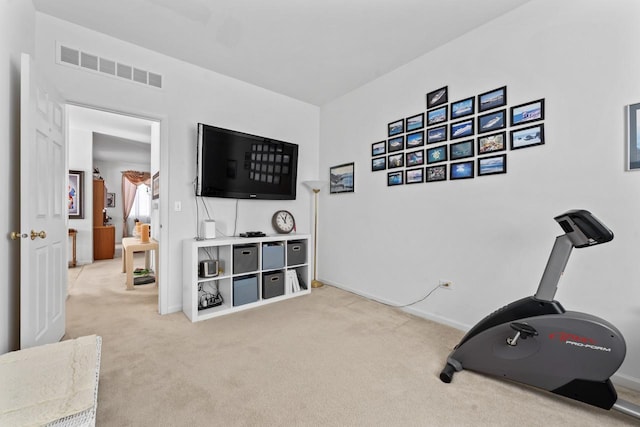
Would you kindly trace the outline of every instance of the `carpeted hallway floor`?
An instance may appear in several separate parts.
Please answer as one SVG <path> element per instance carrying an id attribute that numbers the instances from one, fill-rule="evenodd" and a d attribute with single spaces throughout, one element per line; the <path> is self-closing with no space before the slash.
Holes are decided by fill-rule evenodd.
<path id="1" fill-rule="evenodd" d="M 120 258 L 69 270 L 69 297 L 67 303 L 67 339 L 95 333 L 103 337 L 97 420 L 97 426 L 521 426 L 622 426 L 640 425 L 639 421 L 615 412 L 602 410 L 549 394 L 464 371 L 456 375 L 452 384 L 444 384 L 437 378 L 446 357 L 463 333 L 332 287 L 315 288 L 310 295 L 194 324 L 181 313 L 157 315 L 157 289 L 154 284 L 139 286 L 133 291 L 125 291 Z M 640 405 L 640 393 L 623 390 L 621 396 Z"/>

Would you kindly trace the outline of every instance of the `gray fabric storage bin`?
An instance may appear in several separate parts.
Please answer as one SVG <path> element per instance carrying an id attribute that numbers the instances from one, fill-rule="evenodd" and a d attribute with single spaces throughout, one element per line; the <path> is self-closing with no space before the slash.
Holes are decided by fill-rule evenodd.
<path id="1" fill-rule="evenodd" d="M 306 241 L 287 241 L 287 265 L 289 266 L 302 264 L 306 263 Z"/>
<path id="2" fill-rule="evenodd" d="M 233 306 L 238 306 L 258 301 L 258 277 L 254 275 L 252 276 L 246 276 L 238 278 L 234 278 L 233 283 Z"/>
<path id="3" fill-rule="evenodd" d="M 284 258 L 284 247 L 283 243 L 265 243 L 262 247 L 262 270 L 283 268 L 285 263 Z"/>
<path id="4" fill-rule="evenodd" d="M 253 272 L 258 270 L 258 249 L 256 245 L 233 246 L 233 274 L 248 272 Z"/>
<path id="5" fill-rule="evenodd" d="M 262 288 L 262 298 L 266 299 L 278 296 L 284 295 L 284 290 L 285 282 L 284 273 L 281 271 L 277 272 L 263 273 Z"/>

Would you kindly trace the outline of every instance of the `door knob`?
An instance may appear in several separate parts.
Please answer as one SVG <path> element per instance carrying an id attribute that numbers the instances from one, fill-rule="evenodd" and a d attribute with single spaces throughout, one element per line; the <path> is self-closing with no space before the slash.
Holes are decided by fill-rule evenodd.
<path id="1" fill-rule="evenodd" d="M 11 240 L 18 240 L 21 238 L 26 238 L 29 236 L 26 234 L 22 234 L 19 232 L 14 232 L 16 231 L 12 232 L 11 231 L 10 236 Z"/>
<path id="2" fill-rule="evenodd" d="M 35 237 L 40 237 L 41 239 L 45 239 L 46 237 L 46 232 L 43 230 L 39 232 L 34 231 L 36 230 L 31 230 L 31 235 L 30 233 L 31 240 L 35 240 L 37 238 Z"/>

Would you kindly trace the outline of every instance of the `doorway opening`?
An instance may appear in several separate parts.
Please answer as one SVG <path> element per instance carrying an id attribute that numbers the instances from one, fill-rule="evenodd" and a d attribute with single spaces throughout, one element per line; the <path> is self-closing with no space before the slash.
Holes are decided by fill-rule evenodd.
<path id="1" fill-rule="evenodd" d="M 122 260 L 122 239 L 134 234 L 135 220 L 149 224 L 152 238 L 159 240 L 160 216 L 157 201 L 151 199 L 151 181 L 141 184 L 136 198 L 132 201 L 124 192 L 122 182 L 124 172 L 141 172 L 151 177 L 160 169 L 160 121 L 124 113 L 80 105 L 67 104 L 68 169 L 84 172 L 84 214 L 82 218 L 69 219 L 69 229 L 75 230 L 76 250 L 76 265 L 80 267 L 104 260 Z M 160 311 L 160 284 L 158 284 L 158 311 Z M 125 274 L 119 273 L 123 288 L 125 284 Z"/>

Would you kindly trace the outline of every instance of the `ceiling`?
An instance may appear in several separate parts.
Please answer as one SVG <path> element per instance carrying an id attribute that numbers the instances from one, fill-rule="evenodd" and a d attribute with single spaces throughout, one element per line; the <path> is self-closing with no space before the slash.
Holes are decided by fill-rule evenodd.
<path id="1" fill-rule="evenodd" d="M 243 0 L 32 0 L 37 10 L 149 49 L 315 105 L 323 105 L 498 17 L 524 4 L 529 0 Z"/>

